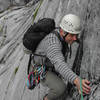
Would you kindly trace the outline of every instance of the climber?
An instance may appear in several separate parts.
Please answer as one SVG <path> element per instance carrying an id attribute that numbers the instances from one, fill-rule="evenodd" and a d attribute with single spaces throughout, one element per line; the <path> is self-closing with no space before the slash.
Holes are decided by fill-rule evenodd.
<path id="1" fill-rule="evenodd" d="M 79 76 L 76 75 L 69 67 L 65 58 L 68 57 L 68 53 L 69 51 L 71 57 L 71 44 L 76 41 L 77 41 L 78 37 L 78 33 L 79 35 L 81 31 L 80 19 L 79 17 L 73 14 L 66 14 L 62 19 L 60 24 L 60 28 L 54 30 L 56 31 L 52 32 L 45 37 L 39 44 L 35 52 L 37 54 L 42 54 L 47 56 L 45 57 L 49 59 L 48 61 L 50 61 L 49 66 L 47 69 L 47 71 L 45 79 L 41 81 L 42 85 L 45 86 L 49 87 L 49 92 L 44 96 L 44 100 L 55 100 L 61 96 L 65 91 L 66 87 L 66 84 L 63 82 L 62 77 L 69 82 L 76 86 L 79 92 L 80 93 L 81 93 L 80 86 L 80 80 Z M 90 82 L 86 79 L 82 79 L 82 84 L 83 94 L 89 94 L 90 90 L 90 85 L 89 87 Z M 41 63 L 41 57 L 36 57 L 34 58 L 36 63 Z M 47 60 L 45 60 L 45 64 L 46 62 Z M 43 59 L 42 62 L 43 64 Z M 55 33 L 57 34 L 54 34 Z"/>

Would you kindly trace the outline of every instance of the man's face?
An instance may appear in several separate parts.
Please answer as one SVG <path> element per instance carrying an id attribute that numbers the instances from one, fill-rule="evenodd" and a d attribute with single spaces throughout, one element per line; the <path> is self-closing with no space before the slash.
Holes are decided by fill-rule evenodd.
<path id="1" fill-rule="evenodd" d="M 73 44 L 72 43 L 77 40 L 77 36 L 79 36 L 77 34 L 73 34 L 67 33 L 69 34 L 65 37 L 65 41 L 69 44 Z"/>

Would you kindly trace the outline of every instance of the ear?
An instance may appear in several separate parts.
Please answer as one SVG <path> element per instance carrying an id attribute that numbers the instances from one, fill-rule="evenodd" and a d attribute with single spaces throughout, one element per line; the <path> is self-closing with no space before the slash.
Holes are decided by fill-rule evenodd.
<path id="1" fill-rule="evenodd" d="M 61 36 L 64 36 L 64 32 L 61 28 L 60 31 Z"/>

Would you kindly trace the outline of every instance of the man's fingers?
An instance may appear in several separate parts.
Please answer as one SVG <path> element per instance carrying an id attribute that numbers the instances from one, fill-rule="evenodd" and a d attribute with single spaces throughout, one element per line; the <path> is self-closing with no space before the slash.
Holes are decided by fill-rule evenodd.
<path id="1" fill-rule="evenodd" d="M 90 94 L 90 92 L 84 91 L 83 90 L 83 94 Z"/>
<path id="2" fill-rule="evenodd" d="M 89 94 L 90 90 L 86 89 L 88 88 L 83 87 L 83 93 L 88 94 Z"/>
<path id="3" fill-rule="evenodd" d="M 90 90 L 84 87 L 82 88 L 84 92 L 85 91 L 89 92 Z"/>
<path id="4" fill-rule="evenodd" d="M 89 81 L 85 79 L 85 83 L 89 85 L 91 83 Z"/>
<path id="5" fill-rule="evenodd" d="M 88 88 L 86 89 L 90 90 L 90 86 L 86 84 L 85 80 L 82 84 L 84 86 L 82 87 Z"/>
<path id="6" fill-rule="evenodd" d="M 86 80 L 82 80 L 82 87 L 83 93 L 88 94 L 89 94 L 90 90 L 90 85 L 89 87 L 90 82 L 89 81 L 85 79 Z"/>
<path id="7" fill-rule="evenodd" d="M 86 85 L 88 84 L 83 84 L 83 87 L 88 88 L 86 89 L 90 90 L 90 86 Z"/>

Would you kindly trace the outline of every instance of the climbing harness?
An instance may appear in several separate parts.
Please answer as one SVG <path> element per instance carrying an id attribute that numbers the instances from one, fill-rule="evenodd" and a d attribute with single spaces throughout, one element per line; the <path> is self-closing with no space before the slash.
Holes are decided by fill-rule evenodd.
<path id="1" fill-rule="evenodd" d="M 46 71 L 46 69 L 44 65 L 35 65 L 35 63 L 32 67 L 32 70 L 29 74 L 27 78 L 27 87 L 30 89 L 36 88 L 34 87 L 36 86 L 41 82 L 39 81 L 45 79 Z"/>
<path id="2" fill-rule="evenodd" d="M 82 79 L 80 77 L 80 83 L 81 95 L 81 100 L 83 100 L 83 95 L 82 84 Z"/>

